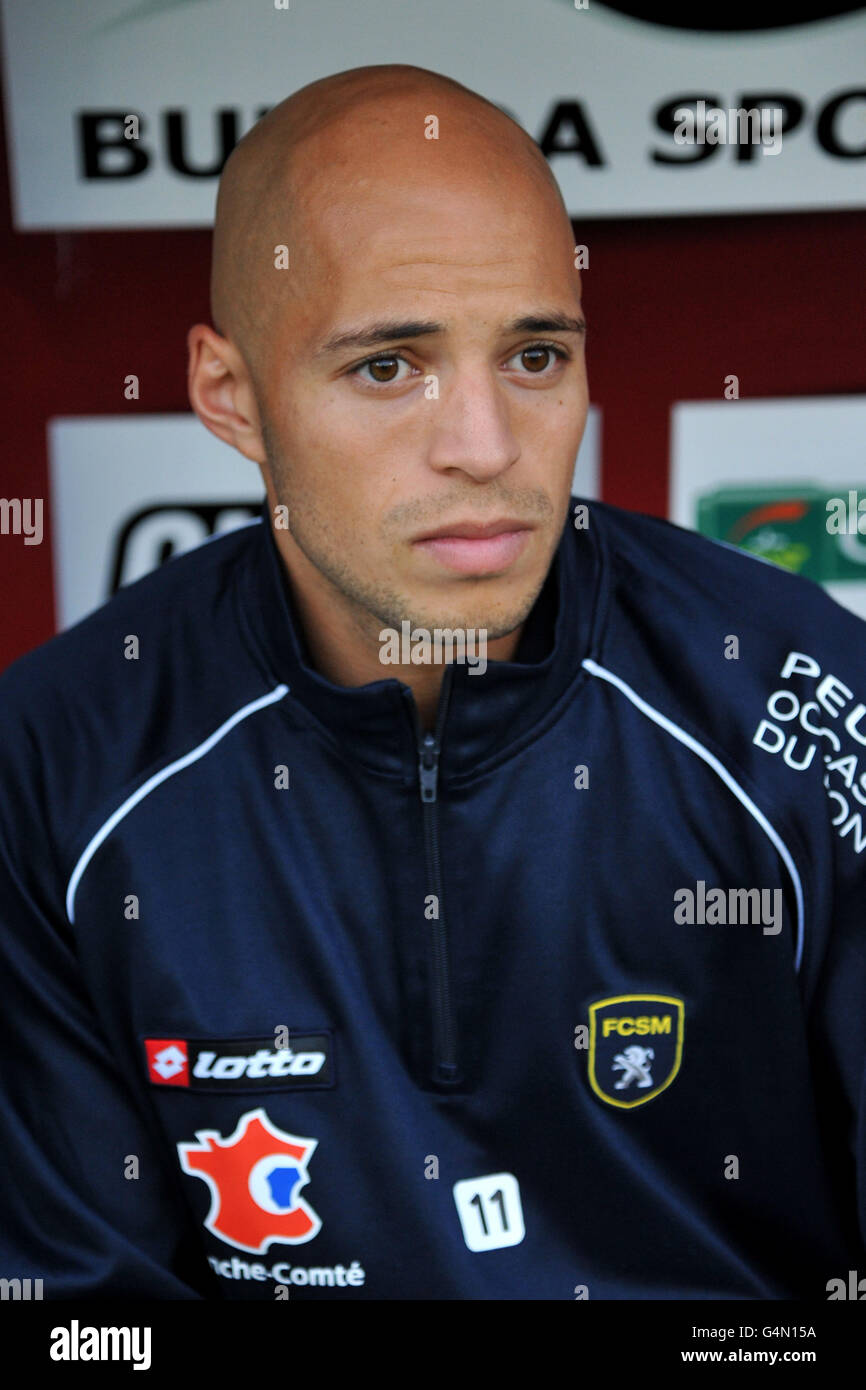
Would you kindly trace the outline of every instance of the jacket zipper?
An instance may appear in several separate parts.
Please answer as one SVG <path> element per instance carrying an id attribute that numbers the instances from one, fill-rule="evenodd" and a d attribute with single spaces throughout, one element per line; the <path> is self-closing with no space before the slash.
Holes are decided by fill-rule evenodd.
<path id="1" fill-rule="evenodd" d="M 433 1062 L 432 1079 L 438 1083 L 454 1083 L 460 1080 L 457 1046 L 456 1022 L 452 1000 L 446 920 L 443 902 L 438 817 L 438 777 L 442 735 L 450 692 L 452 669 L 449 663 L 445 668 L 439 702 L 435 733 L 422 731 L 416 705 L 414 709 L 419 762 L 419 789 L 423 814 L 426 864 L 430 891 L 436 896 L 439 916 L 429 922 L 431 971 L 430 982 L 433 1025 Z"/>

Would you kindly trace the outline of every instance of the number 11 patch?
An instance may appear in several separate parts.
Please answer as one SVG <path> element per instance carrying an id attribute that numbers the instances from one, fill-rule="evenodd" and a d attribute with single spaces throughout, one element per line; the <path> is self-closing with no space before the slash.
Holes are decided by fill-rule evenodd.
<path id="1" fill-rule="evenodd" d="M 511 1173 L 498 1173 L 456 1182 L 453 1186 L 453 1193 L 466 1245 L 470 1251 L 479 1252 L 517 1245 L 524 1239 L 525 1231 L 518 1181 Z"/>

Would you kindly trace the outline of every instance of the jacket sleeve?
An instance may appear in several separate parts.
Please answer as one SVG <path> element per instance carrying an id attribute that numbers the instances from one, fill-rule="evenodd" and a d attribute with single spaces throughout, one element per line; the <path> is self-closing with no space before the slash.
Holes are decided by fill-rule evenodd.
<path id="1" fill-rule="evenodd" d="M 854 1253 L 861 1263 L 866 1260 L 866 848 L 858 854 L 851 837 L 836 841 L 836 882 L 824 886 L 832 902 L 830 935 L 827 951 L 822 963 L 812 1020 L 818 1042 L 814 1053 L 816 1096 L 828 1155 L 840 1155 L 834 1162 L 834 1189 L 840 1193 L 856 1190 L 856 1228 L 850 1231 Z"/>
<path id="2" fill-rule="evenodd" d="M 221 1296 L 184 1203 L 156 1122 L 123 1079 L 103 1033 L 78 966 L 75 939 L 62 911 L 62 873 L 51 845 L 46 799 L 38 789 L 39 753 L 23 729 L 11 736 L 7 729 L 0 752 L 0 1098 L 0 1279 L 41 1279 L 43 1299 L 112 1298 L 196 1299 Z"/>
<path id="3" fill-rule="evenodd" d="M 823 730 L 812 738 L 817 746 L 808 773 L 814 778 L 814 813 L 822 822 L 805 838 L 815 877 L 815 908 L 823 925 L 812 943 L 814 991 L 809 1012 L 814 1088 L 826 1158 L 852 1245 L 851 1257 L 866 1274 L 866 981 L 866 721 L 863 717 L 866 698 L 866 625 L 832 606 L 826 613 L 828 632 L 841 628 L 837 650 L 828 657 L 813 638 L 821 669 L 819 675 L 808 674 L 794 696 Z M 801 792 L 801 773 L 791 773 L 793 789 Z M 819 677 L 830 685 L 820 694 Z M 806 934 L 808 953 L 810 922 L 807 913 Z M 812 657 L 802 656 L 801 665 L 813 661 Z"/>

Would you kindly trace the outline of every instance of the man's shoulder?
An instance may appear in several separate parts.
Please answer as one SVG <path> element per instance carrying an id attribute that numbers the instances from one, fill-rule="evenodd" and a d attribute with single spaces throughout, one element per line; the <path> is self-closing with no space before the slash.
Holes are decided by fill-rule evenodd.
<path id="1" fill-rule="evenodd" d="M 76 843 L 148 775 L 198 746 L 241 710 L 268 691 L 270 677 L 248 636 L 241 612 L 241 575 L 261 534 L 260 524 L 228 533 L 174 559 L 123 589 L 99 609 L 14 662 L 0 677 L 0 776 L 7 790 L 8 818 L 0 807 L 0 832 L 15 836 L 28 816 L 60 844 Z"/>
<path id="2" fill-rule="evenodd" d="M 667 520 L 602 503 L 591 503 L 589 525 L 599 524 L 614 574 L 614 582 L 636 607 L 661 610 L 671 631 L 689 631 L 697 642 L 705 631 L 715 644 L 719 623 L 736 622 L 729 632 L 765 640 L 769 649 L 776 650 L 781 640 L 795 645 L 805 637 L 846 648 L 862 670 L 866 670 L 866 624 L 855 614 L 838 603 L 817 583 L 727 542 L 711 539 Z"/>
<path id="3" fill-rule="evenodd" d="M 856 777 L 866 777 L 866 624 L 812 581 L 665 521 L 593 503 L 588 517 L 606 553 L 609 585 L 588 671 L 615 688 L 636 709 L 715 768 L 722 767 L 783 826 L 814 856 L 830 843 L 830 814 L 838 814 L 843 847 L 856 868 L 861 848 L 860 790 L 846 796 Z M 856 820 L 856 839 L 849 833 Z"/>
<path id="4" fill-rule="evenodd" d="M 24 710 L 40 706 L 48 699 L 96 699 L 121 686 L 127 692 L 129 672 L 150 672 L 152 676 L 196 664 L 203 679 L 209 653 L 218 661 L 219 636 L 229 637 L 234 624 L 232 575 L 259 539 L 260 521 L 217 537 L 174 558 L 120 590 L 90 614 L 17 659 L 0 676 L 0 700 L 8 715 L 11 707 L 23 701 Z"/>
<path id="5" fill-rule="evenodd" d="M 99 609 L 13 663 L 0 678 L 0 777 L 7 795 L 0 803 L 0 854 L 9 853 L 41 882 L 43 864 L 61 864 L 67 876 L 92 837 L 147 778 L 184 759 L 281 692 L 252 638 L 244 614 L 246 581 L 256 576 L 263 537 L 260 523 L 209 540 L 124 588 Z M 59 875 L 49 885 L 55 911 L 63 915 Z"/>

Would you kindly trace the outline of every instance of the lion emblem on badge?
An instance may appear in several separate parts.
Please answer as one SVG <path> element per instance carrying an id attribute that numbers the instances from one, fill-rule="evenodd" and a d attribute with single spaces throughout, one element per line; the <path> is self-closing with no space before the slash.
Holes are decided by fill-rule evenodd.
<path id="1" fill-rule="evenodd" d="M 622 1090 L 628 1087 L 633 1081 L 637 1081 L 637 1089 L 650 1088 L 653 1084 L 649 1064 L 654 1058 L 654 1049 L 631 1044 L 621 1052 L 616 1054 L 612 1063 L 612 1070 L 618 1070 L 624 1073 L 614 1084 L 614 1089 Z"/>

